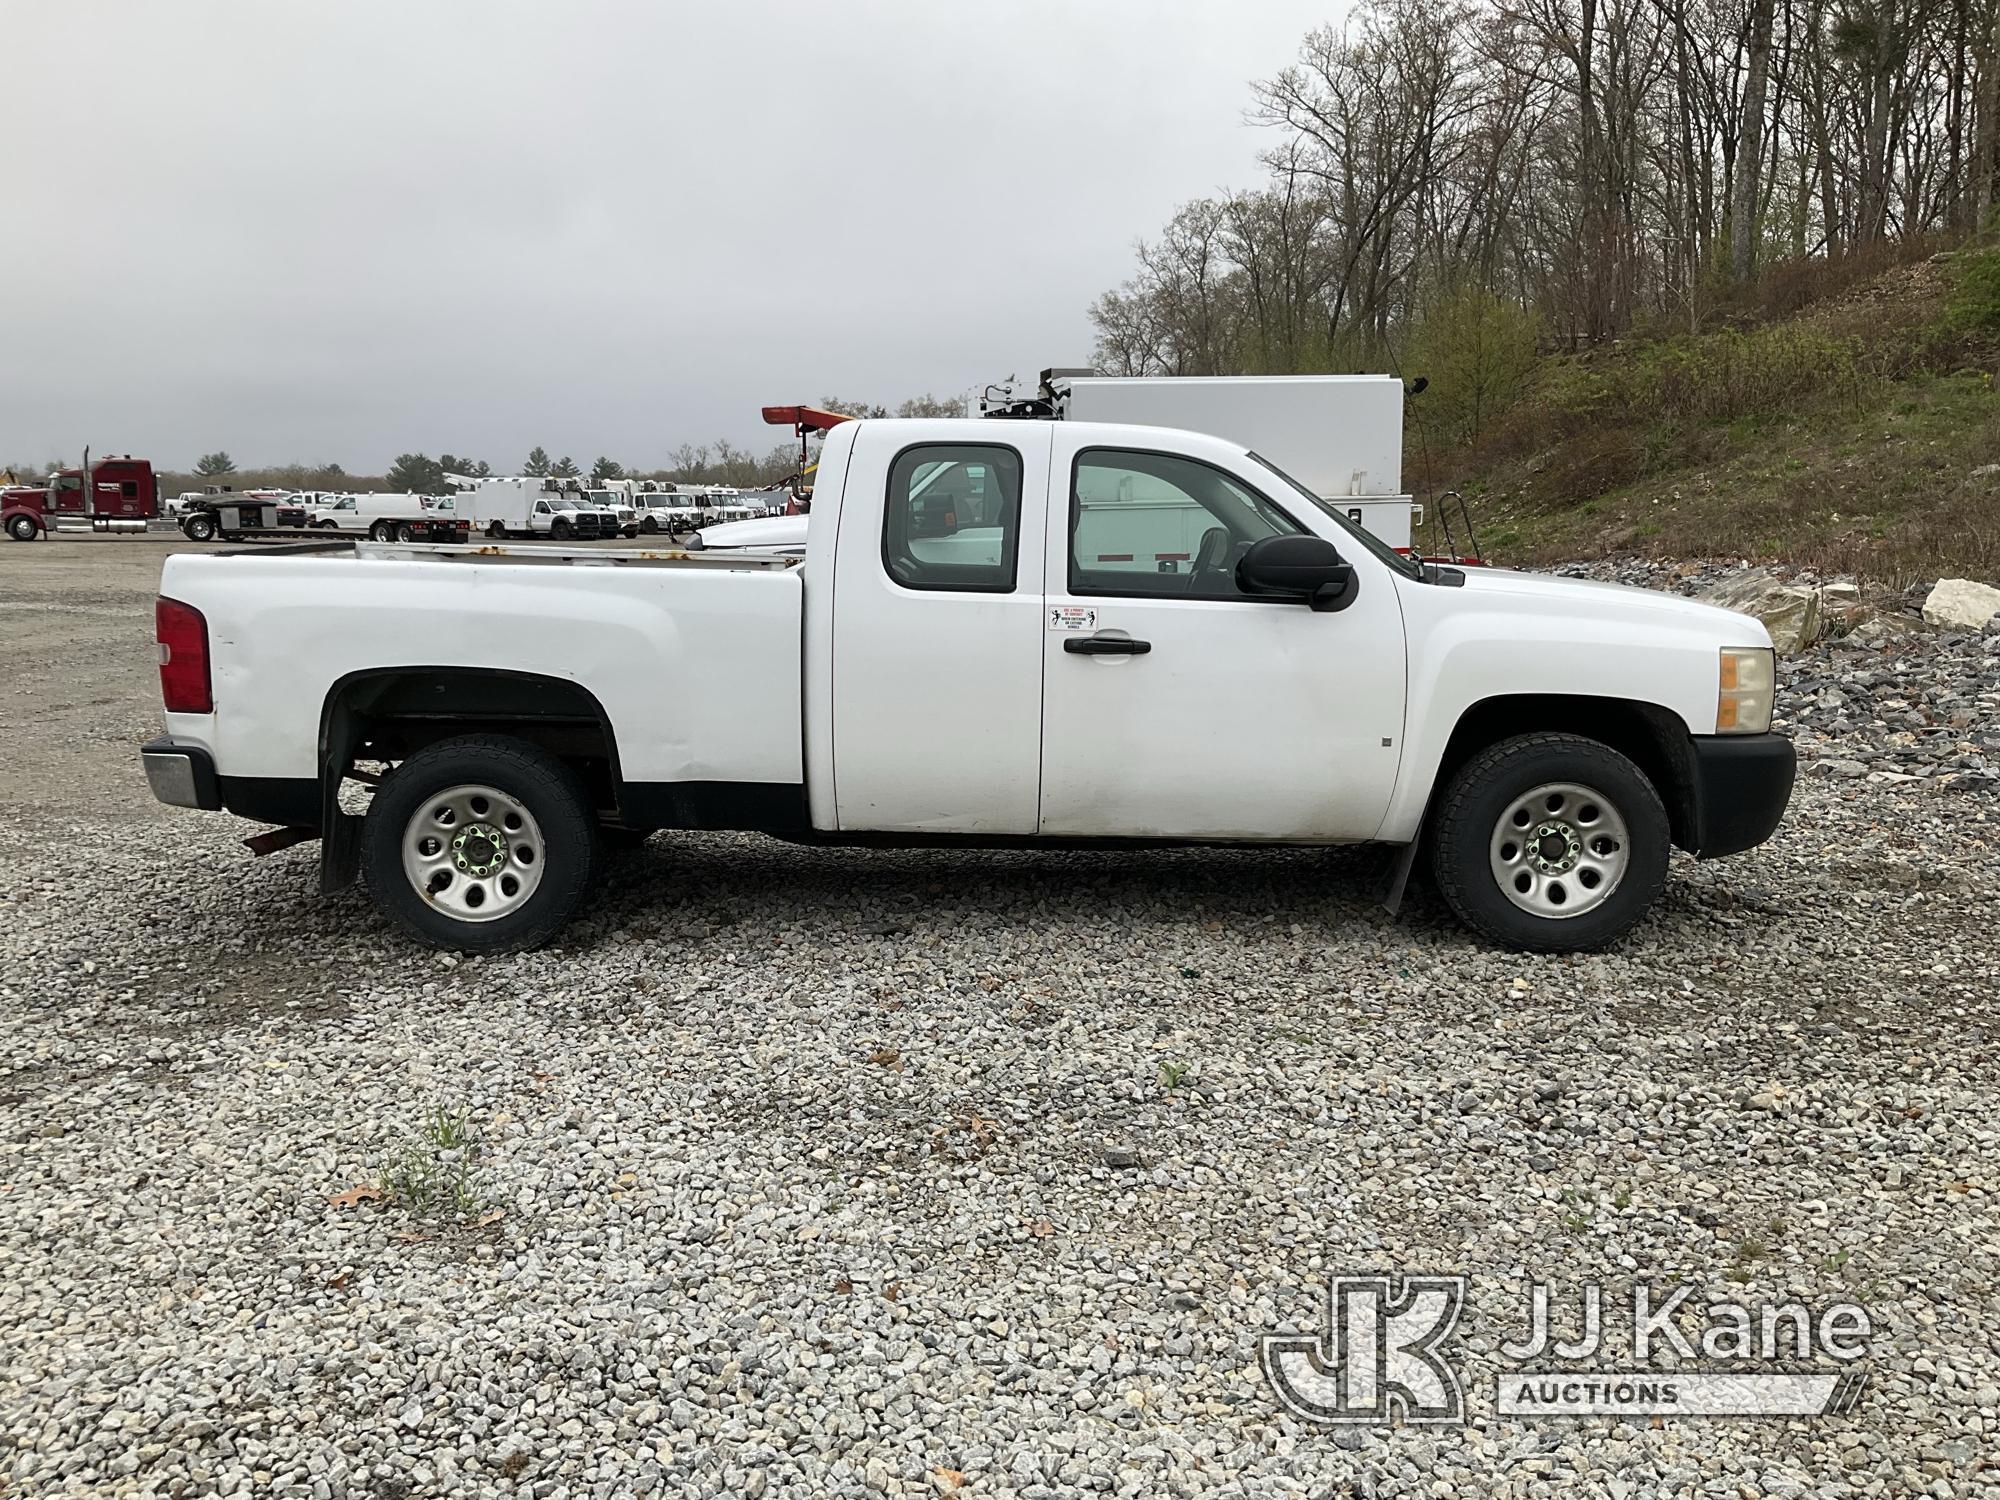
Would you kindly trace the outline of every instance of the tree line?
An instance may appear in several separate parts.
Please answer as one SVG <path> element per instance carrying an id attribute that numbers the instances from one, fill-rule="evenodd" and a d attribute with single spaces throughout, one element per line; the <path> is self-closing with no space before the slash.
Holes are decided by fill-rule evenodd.
<path id="1" fill-rule="evenodd" d="M 1514 382 L 1538 349 L 1584 349 L 1631 332 L 1708 327 L 1740 305 L 1744 287 L 1790 266 L 1886 256 L 1913 241 L 1970 233 L 1993 217 L 2000 122 L 2000 0 L 1362 0 L 1343 26 L 1309 34 L 1294 64 L 1253 87 L 1251 117 L 1270 131 L 1265 180 L 1253 188 L 1187 203 L 1156 236 L 1138 244 L 1136 273 L 1092 306 L 1099 366 L 1118 374 L 1280 373 L 1412 366 L 1412 350 L 1473 374 L 1488 402 Z"/>
<path id="2" fill-rule="evenodd" d="M 544 445 L 534 445 L 517 468 L 497 470 L 488 461 L 443 452 L 434 458 L 422 452 L 399 454 L 384 475 L 351 475 L 339 463 L 293 463 L 242 470 L 226 450 L 203 454 L 189 472 L 161 471 L 162 489 L 168 493 L 222 482 L 236 489 L 264 488 L 445 494 L 453 488 L 445 476 L 489 477 L 497 473 L 604 481 L 623 478 L 756 489 L 778 484 L 800 470 L 798 443 L 781 443 L 760 454 L 721 438 L 707 443 L 681 443 L 670 452 L 668 465 L 649 469 L 626 465 L 601 454 L 585 470 L 571 456 L 553 457 Z M 896 407 L 829 396 L 817 403 L 823 409 L 857 417 L 929 417 L 966 415 L 965 401 L 926 394 L 903 401 Z M 21 465 L 16 471 L 24 477 L 64 465 L 54 461 L 47 465 Z"/>

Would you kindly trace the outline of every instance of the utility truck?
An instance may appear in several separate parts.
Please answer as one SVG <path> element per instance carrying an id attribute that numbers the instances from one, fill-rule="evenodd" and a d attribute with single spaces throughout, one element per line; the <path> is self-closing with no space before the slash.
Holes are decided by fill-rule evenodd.
<path id="1" fill-rule="evenodd" d="M 502 540 L 512 537 L 544 537 L 559 541 L 597 539 L 618 536 L 627 524 L 616 509 L 592 500 L 574 480 L 534 477 L 471 479 L 448 476 L 461 486 L 455 494 L 440 499 L 439 506 L 465 524 L 472 535 Z"/>
<path id="2" fill-rule="evenodd" d="M 280 825 L 260 846 L 319 835 L 324 886 L 362 876 L 382 910 L 423 942 L 470 951 L 508 951 L 548 941 L 587 900 L 603 843 L 659 829 L 738 829 L 824 844 L 1381 844 L 1397 849 L 1386 894 L 1392 904 L 1421 847 L 1449 908 L 1487 939 L 1538 950 L 1596 949 L 1632 929 L 1663 889 L 1674 844 L 1705 858 L 1748 850 L 1776 828 L 1794 780 L 1793 747 L 1771 731 L 1775 682 L 1770 637 L 1756 619 L 1660 593 L 1486 569 L 1443 568 L 1406 557 L 1244 444 L 1150 425 L 886 418 L 843 423 L 826 435 L 805 554 L 355 544 L 305 555 L 229 553 L 168 558 L 157 609 L 166 733 L 140 752 L 158 799 Z M 1161 519 L 1163 498 L 1203 513 L 1199 534 Z M 364 815 L 340 797 L 357 781 L 373 789 Z"/>

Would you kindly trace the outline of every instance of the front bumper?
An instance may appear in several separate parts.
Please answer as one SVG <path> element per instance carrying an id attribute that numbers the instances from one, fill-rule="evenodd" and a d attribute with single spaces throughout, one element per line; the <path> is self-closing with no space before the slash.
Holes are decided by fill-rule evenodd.
<path id="1" fill-rule="evenodd" d="M 206 750 L 194 746 L 180 745 L 165 737 L 145 743 L 141 750 L 142 765 L 156 800 L 168 805 L 218 811 L 224 807 L 220 784 L 212 758 Z"/>
<path id="2" fill-rule="evenodd" d="M 1692 736 L 1693 850 L 1700 859 L 1722 857 L 1746 850 L 1768 839 L 1782 818 L 1796 777 L 1796 756 L 1790 740 L 1778 734 Z"/>

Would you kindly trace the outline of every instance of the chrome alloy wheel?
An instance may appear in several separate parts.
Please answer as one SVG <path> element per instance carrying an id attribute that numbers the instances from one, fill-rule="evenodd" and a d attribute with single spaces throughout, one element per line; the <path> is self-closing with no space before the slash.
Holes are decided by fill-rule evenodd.
<path id="1" fill-rule="evenodd" d="M 1541 784 L 1514 800 L 1498 820 L 1490 844 L 1490 868 L 1501 890 L 1516 907 L 1544 918 L 1573 918 L 1600 907 L 1616 890 L 1631 860 L 1627 824 L 1613 803 L 1600 792 L 1575 782 Z"/>
<path id="2" fill-rule="evenodd" d="M 489 785 L 464 784 L 447 788 L 427 798 L 407 822 L 402 839 L 402 867 L 414 890 L 456 920 L 485 923 L 507 915 L 524 905 L 539 885 L 545 863 L 541 831 L 529 811 L 519 800 Z"/>

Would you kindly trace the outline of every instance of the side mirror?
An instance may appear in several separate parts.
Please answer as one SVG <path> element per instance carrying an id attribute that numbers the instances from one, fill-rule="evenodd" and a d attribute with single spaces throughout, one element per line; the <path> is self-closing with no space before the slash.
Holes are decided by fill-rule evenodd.
<path id="1" fill-rule="evenodd" d="M 1314 534 L 1274 535 L 1253 543 L 1239 560 L 1236 572 L 1238 585 L 1246 594 L 1294 598 L 1307 602 L 1316 613 L 1343 610 L 1357 595 L 1357 583 L 1352 566 L 1344 562 L 1333 543 Z"/>

